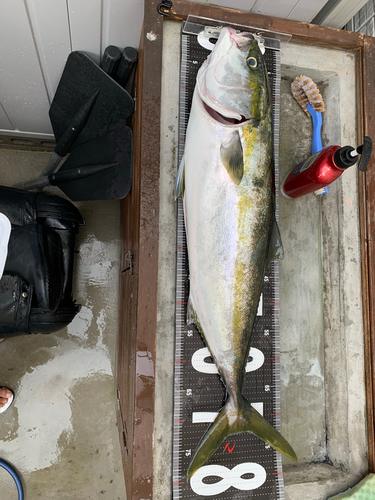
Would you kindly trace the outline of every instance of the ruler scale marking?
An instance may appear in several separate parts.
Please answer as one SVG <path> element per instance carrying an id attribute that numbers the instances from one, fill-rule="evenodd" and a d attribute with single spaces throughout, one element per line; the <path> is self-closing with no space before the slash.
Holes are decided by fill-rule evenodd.
<path id="1" fill-rule="evenodd" d="M 219 411 L 225 400 L 225 389 L 216 375 L 201 373 L 192 367 L 192 354 L 198 350 L 206 347 L 195 326 L 186 324 L 186 314 L 188 295 L 188 265 L 182 201 L 179 197 L 177 222 L 176 329 L 175 371 L 175 393 L 173 443 L 173 500 L 197 500 L 203 496 L 193 491 L 186 479 L 187 467 L 198 442 L 207 427 L 207 423 L 192 423 L 192 414 L 197 412 L 203 414 Z M 243 393 L 248 400 L 262 402 L 265 416 L 276 428 L 280 429 L 280 404 L 279 329 L 278 316 L 279 312 L 278 263 L 274 261 L 267 270 L 263 290 L 263 315 L 258 317 L 254 327 L 253 346 L 267 352 L 263 366 L 255 372 L 247 374 Z M 226 442 L 222 444 L 207 464 L 219 463 L 227 468 L 230 479 L 235 482 L 235 475 L 229 472 L 238 464 L 244 462 L 258 463 L 266 470 L 267 478 L 264 484 L 252 492 L 258 500 L 285 500 L 280 455 L 257 438 L 248 434 L 229 436 L 227 448 L 232 449 L 234 443 L 233 453 L 223 452 Z M 180 84 L 179 149 L 178 157 L 180 163 L 184 150 L 186 130 L 197 70 L 210 52 L 198 45 L 196 36 L 182 33 Z M 267 67 L 271 74 L 270 83 L 273 90 L 273 112 L 276 186 L 278 186 L 278 137 L 280 82 L 280 52 L 267 49 L 265 56 Z M 249 499 L 249 491 L 243 491 L 231 486 L 223 492 L 210 498 L 231 499 Z M 217 482 L 208 477 L 206 482 Z M 276 207 L 276 217 L 278 220 L 278 207 Z"/>

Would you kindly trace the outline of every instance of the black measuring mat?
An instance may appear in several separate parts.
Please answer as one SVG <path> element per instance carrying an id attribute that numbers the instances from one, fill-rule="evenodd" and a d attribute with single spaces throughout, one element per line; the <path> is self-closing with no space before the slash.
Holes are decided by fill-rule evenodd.
<path id="1" fill-rule="evenodd" d="M 224 404 L 226 397 L 226 392 L 203 340 L 194 325 L 187 325 L 186 320 L 189 289 L 189 273 L 182 198 L 178 198 L 177 244 L 176 311 L 173 448 L 173 471 L 172 476 L 173 500 L 193 500 L 205 498 L 228 499 L 284 500 L 281 458 L 280 454 L 258 438 L 246 433 L 229 436 L 210 459 L 193 476 L 189 483 L 186 478 L 188 467 L 195 450 L 206 430 Z M 279 279 L 278 262 L 274 261 L 266 271 L 262 291 L 245 378 L 243 395 L 276 429 L 280 430 L 279 303 Z M 179 149 L 179 162 L 183 156 L 185 135 L 198 70 L 210 52 L 199 44 L 197 35 L 183 33 L 181 43 Z M 280 77 L 280 51 L 267 48 L 264 57 L 266 62 L 272 94 L 274 131 L 274 146 L 276 194 L 278 181 L 278 140 Z"/>

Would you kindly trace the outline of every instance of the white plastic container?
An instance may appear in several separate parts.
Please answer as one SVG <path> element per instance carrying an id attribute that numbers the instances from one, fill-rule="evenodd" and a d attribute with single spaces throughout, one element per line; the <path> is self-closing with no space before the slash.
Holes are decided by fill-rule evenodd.
<path id="1" fill-rule="evenodd" d="M 0 278 L 2 277 L 4 269 L 7 256 L 8 248 L 8 242 L 10 237 L 11 229 L 11 224 L 8 218 L 2 213 L 0 213 Z"/>

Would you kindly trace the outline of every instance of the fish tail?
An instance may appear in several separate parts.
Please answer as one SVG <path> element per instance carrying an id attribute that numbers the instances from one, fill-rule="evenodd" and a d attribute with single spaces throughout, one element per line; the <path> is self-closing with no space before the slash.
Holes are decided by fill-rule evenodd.
<path id="1" fill-rule="evenodd" d="M 264 441 L 278 451 L 297 462 L 296 454 L 290 445 L 282 435 L 270 424 L 264 418 L 260 413 L 251 406 L 249 402 L 242 398 L 238 405 L 234 405 L 230 398 L 228 400 L 204 435 L 199 444 L 190 463 L 187 474 L 187 480 L 189 481 L 195 472 L 202 467 L 218 448 L 224 439 L 231 435 L 246 432 L 252 433 Z"/>

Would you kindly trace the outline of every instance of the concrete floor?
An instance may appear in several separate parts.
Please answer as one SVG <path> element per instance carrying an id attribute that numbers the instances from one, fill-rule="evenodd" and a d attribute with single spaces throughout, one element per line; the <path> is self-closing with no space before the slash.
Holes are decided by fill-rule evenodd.
<path id="1" fill-rule="evenodd" d="M 75 203 L 86 221 L 77 238 L 76 251 L 74 297 L 82 306 L 81 311 L 66 329 L 51 335 L 32 335 L 10 338 L 0 344 L 0 385 L 7 386 L 15 392 L 15 402 L 6 412 L 0 415 L 0 458 L 9 461 L 20 472 L 27 500 L 47 499 L 72 500 L 79 499 L 122 500 L 126 497 L 115 409 L 116 395 L 116 360 L 118 305 L 118 282 L 120 203 L 116 201 Z M 0 164 L 1 184 L 9 186 L 16 182 L 34 177 L 41 171 L 50 153 L 19 151 L 0 149 Z M 0 468 L 0 500 L 17 500 L 15 483 L 4 470 Z M 62 196 L 56 187 L 49 191 Z"/>

